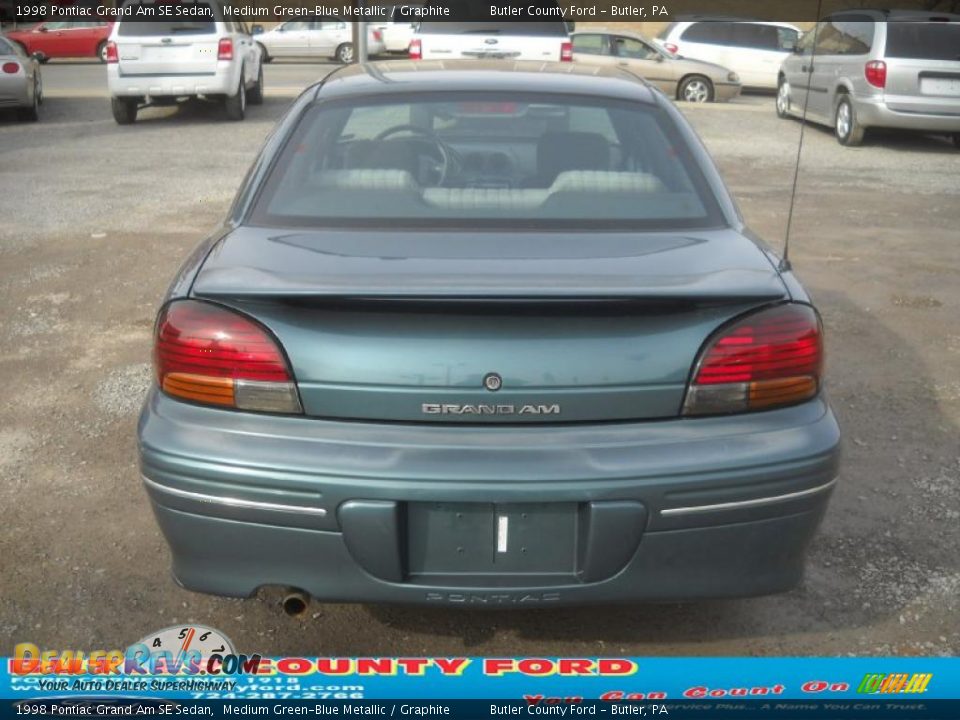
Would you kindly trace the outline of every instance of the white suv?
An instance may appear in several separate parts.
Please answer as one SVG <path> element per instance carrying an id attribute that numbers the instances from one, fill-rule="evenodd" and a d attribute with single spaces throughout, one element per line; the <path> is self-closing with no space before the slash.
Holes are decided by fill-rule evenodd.
<path id="1" fill-rule="evenodd" d="M 199 13 L 186 20 L 121 20 L 115 24 L 107 45 L 108 83 L 114 118 L 120 124 L 134 123 L 139 107 L 173 104 L 187 98 L 201 97 L 222 102 L 229 120 L 244 119 L 247 104 L 263 103 L 263 80 L 261 51 L 243 22 L 224 20 L 223 8 L 219 3 L 200 0 L 189 5 Z M 130 5 L 160 6 L 146 0 L 134 0 Z"/>
<path id="2" fill-rule="evenodd" d="M 796 45 L 801 33 L 797 27 L 786 23 L 742 20 L 730 18 L 698 18 L 693 20 L 673 22 L 658 35 L 655 42 L 672 54 L 720 65 L 736 72 L 739 76 L 744 87 L 772 89 L 776 88 L 780 65 L 790 54 Z"/>

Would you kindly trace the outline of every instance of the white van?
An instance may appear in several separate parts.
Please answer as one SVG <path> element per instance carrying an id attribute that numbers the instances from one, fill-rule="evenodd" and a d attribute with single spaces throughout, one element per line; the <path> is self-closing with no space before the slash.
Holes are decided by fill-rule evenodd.
<path id="1" fill-rule="evenodd" d="M 224 19 L 223 7 L 218 3 L 200 0 L 188 4 L 197 13 L 187 20 L 169 20 L 154 18 L 146 20 L 121 20 L 114 25 L 106 50 L 108 84 L 114 118 L 118 124 L 135 123 L 138 110 L 145 105 L 168 105 L 193 97 L 202 97 L 223 103 L 228 120 L 243 120 L 247 103 L 260 104 L 263 100 L 263 80 L 261 52 L 245 23 Z M 123 5 L 156 6 L 147 0 L 134 0 Z"/>
<path id="2" fill-rule="evenodd" d="M 673 22 L 658 35 L 655 42 L 672 54 L 721 65 L 737 73 L 744 87 L 771 89 L 776 89 L 780 65 L 793 51 L 801 34 L 800 29 L 787 23 L 743 20 L 699 18 L 695 20 Z"/>
<path id="3" fill-rule="evenodd" d="M 407 53 L 417 27 L 417 22 L 403 21 L 398 20 L 380 25 L 386 53 Z"/>
<path id="4" fill-rule="evenodd" d="M 453 59 L 498 59 L 572 62 L 573 48 L 566 23 L 562 20 L 552 21 L 520 22 L 465 22 L 427 21 L 421 22 L 410 43 L 409 53 L 410 59 L 438 60 Z"/>

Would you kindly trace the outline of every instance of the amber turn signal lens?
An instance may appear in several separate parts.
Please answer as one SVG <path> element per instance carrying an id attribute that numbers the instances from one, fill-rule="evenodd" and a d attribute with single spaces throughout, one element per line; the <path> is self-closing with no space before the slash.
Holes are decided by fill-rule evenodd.
<path id="1" fill-rule="evenodd" d="M 162 386 L 163 391 L 170 395 L 200 403 L 223 405 L 233 407 L 235 404 L 234 381 L 229 378 L 210 377 L 183 373 L 169 373 L 164 376 Z"/>
<path id="2" fill-rule="evenodd" d="M 817 381 L 812 377 L 804 377 L 788 378 L 780 380 L 767 380 L 750 383 L 749 388 L 749 407 L 757 409 L 797 403 L 812 398 L 817 394 L 818 386 Z"/>

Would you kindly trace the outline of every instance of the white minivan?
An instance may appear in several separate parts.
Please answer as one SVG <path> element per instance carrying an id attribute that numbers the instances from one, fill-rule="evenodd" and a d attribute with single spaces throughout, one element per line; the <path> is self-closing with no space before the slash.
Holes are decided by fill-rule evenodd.
<path id="1" fill-rule="evenodd" d="M 149 105 L 171 105 L 188 98 L 201 97 L 222 103 L 228 120 L 244 119 L 247 104 L 263 103 L 263 77 L 261 52 L 245 23 L 226 19 L 220 3 L 200 0 L 189 4 L 198 13 L 185 20 L 169 20 L 154 18 L 147 20 L 121 20 L 115 24 L 106 47 L 108 85 L 114 119 L 119 124 L 133 124 L 140 108 Z M 133 0 L 124 6 L 139 5 L 142 0 Z"/>
<path id="2" fill-rule="evenodd" d="M 663 48 L 672 54 L 721 65 L 737 73 L 744 87 L 771 89 L 776 89 L 780 65 L 796 46 L 801 34 L 800 29 L 787 23 L 729 19 L 701 19 L 673 22 L 658 35 L 655 41 Z"/>

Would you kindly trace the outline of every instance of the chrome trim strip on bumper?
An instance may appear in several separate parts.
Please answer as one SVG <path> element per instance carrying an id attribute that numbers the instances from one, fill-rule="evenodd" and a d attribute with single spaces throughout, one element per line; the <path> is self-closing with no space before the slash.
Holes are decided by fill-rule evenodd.
<path id="1" fill-rule="evenodd" d="M 800 498 L 826 491 L 836 484 L 838 477 L 825 484 L 812 488 L 782 495 L 731 502 L 707 505 L 662 509 L 659 514 L 667 517 L 717 511 L 739 509 L 755 507 L 778 503 Z"/>
<path id="2" fill-rule="evenodd" d="M 159 484 L 142 475 L 140 476 L 145 485 L 158 491 L 181 498 L 200 502 L 218 504 L 230 507 L 304 514 L 322 517 L 326 516 L 327 510 L 323 508 L 273 503 L 236 498 L 223 497 L 183 490 Z"/>
<path id="3" fill-rule="evenodd" d="M 185 499 L 201 502 L 218 504 L 230 507 L 304 514 L 325 517 L 328 511 L 323 508 L 273 503 L 217 496 L 174 488 L 157 483 L 142 475 L 142 481 L 149 487 L 161 492 Z M 838 478 L 834 479 L 820 486 L 782 495 L 739 501 L 707 505 L 662 509 L 660 515 L 667 517 L 700 513 L 756 507 L 797 499 L 826 491 L 835 485 Z"/>

